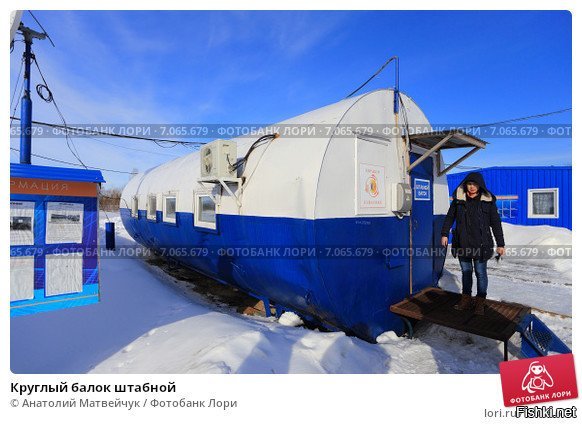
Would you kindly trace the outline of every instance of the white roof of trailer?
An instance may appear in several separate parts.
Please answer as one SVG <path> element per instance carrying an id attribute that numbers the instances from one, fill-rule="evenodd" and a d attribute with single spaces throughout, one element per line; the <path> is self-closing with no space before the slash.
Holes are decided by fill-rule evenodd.
<path id="1" fill-rule="evenodd" d="M 287 216 L 311 218 L 315 216 L 315 203 L 322 166 L 333 135 L 326 137 L 290 137 L 282 136 L 255 149 L 249 158 L 244 171 L 245 181 L 242 192 L 242 209 L 229 210 L 228 201 L 221 205 L 220 213 L 240 213 L 244 215 Z M 355 96 L 283 121 L 272 126 L 301 124 L 309 127 L 324 123 L 334 129 L 340 124 L 353 125 L 365 124 L 387 126 L 395 124 L 392 106 L 393 90 L 382 89 Z M 186 194 L 178 197 L 177 211 L 192 211 L 192 194 L 195 189 L 200 189 L 199 151 L 180 157 L 138 175 L 129 182 L 124 191 L 125 202 L 129 204 L 129 200 L 137 192 L 143 202 L 147 193 L 168 193 L 173 191 Z M 429 126 L 428 121 L 416 104 L 407 95 L 401 95 L 409 122 Z M 258 136 L 244 136 L 232 139 L 237 142 L 237 157 L 243 157 Z M 139 209 L 145 209 L 145 204 L 140 203 Z M 334 148 L 341 144 L 334 143 Z M 265 196 L 266 189 L 270 195 Z"/>

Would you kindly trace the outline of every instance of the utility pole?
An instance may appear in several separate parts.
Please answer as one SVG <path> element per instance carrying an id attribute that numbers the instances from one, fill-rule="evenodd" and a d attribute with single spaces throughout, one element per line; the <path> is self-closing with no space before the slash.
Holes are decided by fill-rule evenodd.
<path id="1" fill-rule="evenodd" d="M 46 33 L 40 33 L 29 28 L 20 23 L 18 30 L 24 37 L 25 49 L 23 57 L 24 63 L 24 77 L 23 81 L 24 87 L 24 92 L 21 102 L 21 114 L 20 153 L 20 164 L 31 164 L 32 120 L 32 101 L 30 91 L 31 63 L 34 58 L 31 48 L 34 38 L 41 40 L 46 38 Z"/>

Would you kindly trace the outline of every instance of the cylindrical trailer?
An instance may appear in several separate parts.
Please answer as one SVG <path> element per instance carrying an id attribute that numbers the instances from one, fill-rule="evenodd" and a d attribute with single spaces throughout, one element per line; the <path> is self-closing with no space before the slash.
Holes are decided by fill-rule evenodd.
<path id="1" fill-rule="evenodd" d="M 431 249 L 439 246 L 441 225 L 448 208 L 448 190 L 441 148 L 472 147 L 470 154 L 485 146 L 484 142 L 461 132 L 433 133 L 425 115 L 410 97 L 399 93 L 401 105 L 397 122 L 393 110 L 394 91 L 382 89 L 344 100 L 274 125 L 281 136 L 255 144 L 258 136 L 239 137 L 219 148 L 225 150 L 230 175 L 208 176 L 206 168 L 221 158 L 209 149 L 195 152 L 139 174 L 132 178 L 123 191 L 120 208 L 122 220 L 129 234 L 138 242 L 224 283 L 231 284 L 271 304 L 371 341 L 384 331 L 404 332 L 402 321 L 389 311 L 389 306 L 426 287 L 436 286 L 442 272 L 444 257 Z M 243 163 L 234 174 L 232 166 L 242 159 Z M 421 127 L 425 133 L 414 132 Z M 409 255 L 411 246 L 415 254 Z"/>

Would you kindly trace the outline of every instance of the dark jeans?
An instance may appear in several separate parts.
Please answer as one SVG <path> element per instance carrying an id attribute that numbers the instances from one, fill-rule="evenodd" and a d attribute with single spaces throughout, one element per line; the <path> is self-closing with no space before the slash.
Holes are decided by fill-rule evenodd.
<path id="1" fill-rule="evenodd" d="M 487 261 L 481 261 L 477 259 L 465 258 L 460 257 L 459 259 L 462 272 L 462 293 L 465 294 L 471 295 L 472 291 L 473 280 L 472 276 L 474 268 L 477 279 L 477 296 L 485 298 L 487 294 L 488 281 L 487 272 Z"/>

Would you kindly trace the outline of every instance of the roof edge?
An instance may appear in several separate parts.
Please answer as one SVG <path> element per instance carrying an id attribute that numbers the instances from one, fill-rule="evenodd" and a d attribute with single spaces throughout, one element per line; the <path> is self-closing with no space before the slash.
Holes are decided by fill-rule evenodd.
<path id="1" fill-rule="evenodd" d="M 84 169 L 44 166 L 27 164 L 11 163 L 10 166 L 10 176 L 18 178 L 29 178 L 55 180 L 68 181 L 73 181 L 99 183 L 104 183 L 105 181 L 100 170 Z"/>

